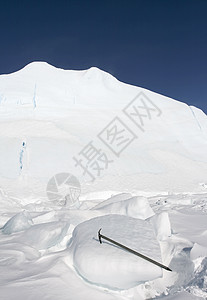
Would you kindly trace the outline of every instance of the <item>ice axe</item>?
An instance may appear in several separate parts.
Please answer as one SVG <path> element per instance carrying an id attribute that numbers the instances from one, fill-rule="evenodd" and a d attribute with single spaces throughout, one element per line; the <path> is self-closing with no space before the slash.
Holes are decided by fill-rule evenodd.
<path id="1" fill-rule="evenodd" d="M 101 245 L 102 243 L 102 239 L 104 239 L 124 249 L 133 254 L 142 258 L 168 271 L 173 271 L 170 268 L 150 258 L 142 254 L 127 247 L 107 237 L 101 234 L 101 229 L 99 229 L 98 234 L 98 238 Z"/>

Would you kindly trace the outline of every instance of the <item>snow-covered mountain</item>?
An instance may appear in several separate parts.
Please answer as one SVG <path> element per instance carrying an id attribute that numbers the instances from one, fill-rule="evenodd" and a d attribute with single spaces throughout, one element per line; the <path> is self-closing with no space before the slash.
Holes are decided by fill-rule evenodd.
<path id="1" fill-rule="evenodd" d="M 96 68 L 83 71 L 61 70 L 42 62 L 34 62 L 14 74 L 0 75 L 0 296 L 4 300 L 29 299 L 55 300 L 74 299 L 107 300 L 118 299 L 128 300 L 132 299 L 143 300 L 155 298 L 176 300 L 185 299 L 206 299 L 207 281 L 207 190 L 207 117 L 201 110 L 142 88 L 128 85 L 120 82 L 111 75 Z M 170 268 L 172 272 L 128 252 L 104 239 L 100 245 L 98 233 L 101 228 L 104 235 Z"/>
<path id="2" fill-rule="evenodd" d="M 113 190 L 135 188 L 144 191 L 153 191 L 157 190 L 169 192 L 184 191 L 200 191 L 205 184 L 207 171 L 207 117 L 201 110 L 142 88 L 122 83 L 109 74 L 97 68 L 92 68 L 82 71 L 74 71 L 58 69 L 44 62 L 33 62 L 14 74 L 0 75 L 0 178 L 16 179 L 23 175 L 27 180 L 37 178 L 47 182 L 52 175 L 61 172 L 69 172 L 75 174 L 81 182 L 93 181 L 92 185 L 96 190 L 105 186 Z M 88 150 L 92 146 L 91 151 L 100 150 L 105 161 L 99 159 L 99 167 L 92 167 L 84 156 L 83 149 Z M 92 175 L 88 171 L 82 176 L 87 163 Z M 76 162 L 82 160 L 82 167 Z M 100 154 L 96 158 L 96 164 Z"/>

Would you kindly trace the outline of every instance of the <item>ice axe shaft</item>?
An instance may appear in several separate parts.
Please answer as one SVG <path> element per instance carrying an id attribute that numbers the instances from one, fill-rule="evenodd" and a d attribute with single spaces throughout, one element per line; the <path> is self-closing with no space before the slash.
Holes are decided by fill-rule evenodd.
<path id="1" fill-rule="evenodd" d="M 150 258 L 144 255 L 129 248 L 109 238 L 105 236 L 100 233 L 101 229 L 99 229 L 98 234 L 98 236 L 100 244 L 102 244 L 102 240 L 100 239 L 104 239 L 124 249 L 133 254 L 142 258 L 168 271 L 173 271 L 170 268 Z"/>

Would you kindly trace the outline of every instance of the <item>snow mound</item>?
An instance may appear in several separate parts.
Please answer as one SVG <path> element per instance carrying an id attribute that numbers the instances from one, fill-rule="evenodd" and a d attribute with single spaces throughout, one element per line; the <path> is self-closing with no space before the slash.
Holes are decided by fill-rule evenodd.
<path id="1" fill-rule="evenodd" d="M 114 204 L 114 203 L 126 200 L 132 198 L 132 197 L 131 193 L 118 193 L 120 194 L 113 195 L 109 198 L 107 200 L 103 201 L 95 206 L 93 209 L 98 209 L 110 204 Z"/>
<path id="2" fill-rule="evenodd" d="M 127 200 L 117 201 L 117 198 L 111 199 L 111 203 L 101 207 L 99 210 L 103 211 L 110 214 L 118 214 L 140 219 L 144 220 L 154 215 L 154 213 L 148 202 L 147 198 L 140 196 L 134 196 L 136 197 L 127 198 Z M 126 194 L 125 197 L 128 197 L 128 194 Z M 97 207 L 93 208 L 97 210 Z"/>
<path id="3" fill-rule="evenodd" d="M 195 243 L 190 253 L 190 256 L 191 260 L 194 260 L 201 257 L 207 257 L 207 247 L 205 247 L 201 245 L 200 245 L 197 243 Z"/>
<path id="4" fill-rule="evenodd" d="M 50 248 L 56 245 L 61 242 L 66 235 L 69 228 L 69 223 L 67 222 L 63 222 L 59 221 L 61 222 L 52 222 L 40 224 L 35 225 L 28 229 L 24 232 L 22 237 L 21 238 L 21 242 L 22 242 L 33 247 L 38 250 L 41 250 Z"/>
<path id="5" fill-rule="evenodd" d="M 2 228 L 2 232 L 5 234 L 11 234 L 17 232 L 22 231 L 31 227 L 32 223 L 32 219 L 29 213 L 25 211 L 24 211 L 17 214 L 7 221 L 5 225 Z"/>
<path id="6" fill-rule="evenodd" d="M 102 245 L 99 242 L 97 236 L 98 230 L 102 227 L 102 234 L 109 237 L 114 240 L 157 261 L 161 262 L 160 247 L 155 237 L 153 228 L 149 221 L 140 220 L 129 217 L 117 215 L 108 215 L 100 217 L 94 218 L 78 225 L 73 232 L 70 248 L 73 255 L 73 264 L 78 273 L 86 280 L 92 283 L 113 289 L 128 289 L 148 280 L 152 280 L 162 276 L 162 272 L 161 268 L 114 245 L 104 240 Z"/>

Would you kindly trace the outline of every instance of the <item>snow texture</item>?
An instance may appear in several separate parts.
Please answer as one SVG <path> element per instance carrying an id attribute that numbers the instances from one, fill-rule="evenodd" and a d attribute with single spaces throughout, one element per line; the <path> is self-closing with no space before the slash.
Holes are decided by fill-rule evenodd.
<path id="1" fill-rule="evenodd" d="M 154 213 L 148 202 L 146 197 L 136 196 L 125 200 L 118 201 L 117 198 L 113 197 L 105 202 L 105 206 L 104 203 L 99 209 L 97 205 L 94 209 L 96 209 L 106 212 L 104 213 L 114 214 L 127 215 L 127 216 L 136 218 L 144 220 L 154 215 Z"/>
<path id="2" fill-rule="evenodd" d="M 17 232 L 30 228 L 32 224 L 31 218 L 30 214 L 26 211 L 24 211 L 17 214 L 7 221 L 5 225 L 3 226 L 2 231 L 5 234 L 10 234 L 16 232 Z"/>
<path id="3" fill-rule="evenodd" d="M 161 262 L 160 248 L 155 236 L 153 229 L 149 222 L 118 215 L 109 215 L 107 216 L 99 217 L 82 223 L 74 229 L 71 245 L 73 253 L 73 262 L 74 266 L 80 275 L 89 281 L 89 282 L 114 289 L 129 289 L 147 280 L 152 280 L 162 276 L 162 272 L 161 268 L 114 245 L 108 242 L 103 240 L 103 244 L 100 244 L 97 238 L 98 229 L 102 228 L 103 234 L 120 243 L 142 254 L 160 262 Z"/>
<path id="4" fill-rule="evenodd" d="M 167 212 L 163 212 L 158 215 L 155 216 L 152 221 L 153 222 L 157 237 L 157 239 L 161 241 L 166 239 L 171 236 L 171 226 L 168 213 Z"/>

